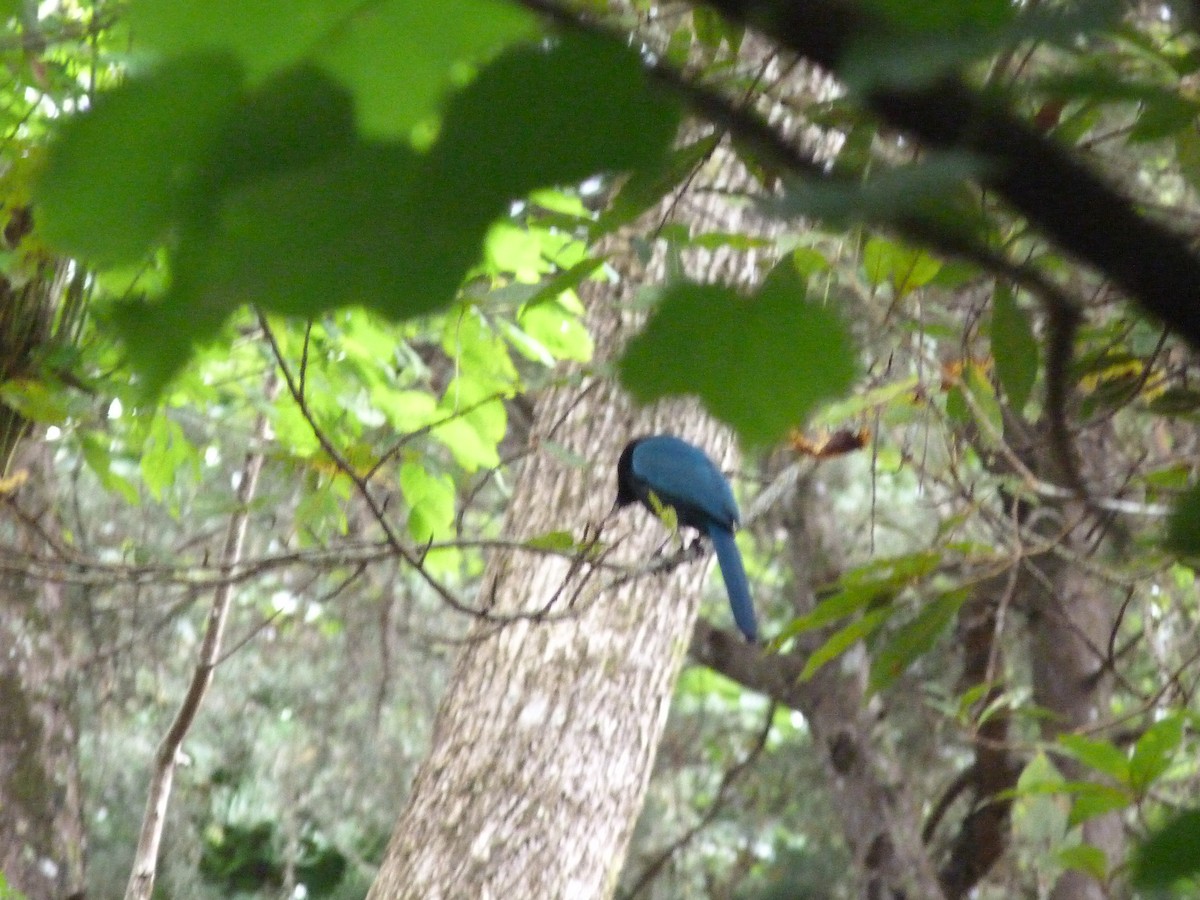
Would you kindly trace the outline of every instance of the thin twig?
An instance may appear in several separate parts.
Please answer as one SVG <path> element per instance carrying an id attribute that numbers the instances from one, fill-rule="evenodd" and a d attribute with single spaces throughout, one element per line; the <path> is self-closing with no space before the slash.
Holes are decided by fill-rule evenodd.
<path id="1" fill-rule="evenodd" d="M 631 889 L 623 895 L 623 900 L 631 900 L 647 888 L 676 853 L 694 839 L 700 832 L 711 824 L 724 808 L 729 792 L 737 781 L 754 765 L 764 752 L 773 726 L 773 719 L 779 704 L 772 702 L 768 708 L 764 723 L 758 734 L 754 744 L 742 759 L 725 771 L 714 797 L 700 820 L 673 841 L 643 870 Z"/>
<path id="2" fill-rule="evenodd" d="M 154 885 L 158 856 L 179 750 L 194 721 L 212 680 L 215 667 L 219 660 L 224 632 L 233 595 L 233 583 L 219 585 L 215 591 L 199 655 L 190 683 L 174 719 L 158 747 L 145 810 L 125 900 L 150 900 Z M 236 565 L 242 557 L 250 516 L 250 507 L 266 457 L 262 447 L 270 431 L 266 415 L 260 415 L 257 422 L 255 447 L 247 454 L 236 495 L 236 508 L 230 519 L 221 555 L 223 563 L 228 566 Z M 278 384 L 272 379 L 267 388 L 268 399 L 273 398 Z"/>

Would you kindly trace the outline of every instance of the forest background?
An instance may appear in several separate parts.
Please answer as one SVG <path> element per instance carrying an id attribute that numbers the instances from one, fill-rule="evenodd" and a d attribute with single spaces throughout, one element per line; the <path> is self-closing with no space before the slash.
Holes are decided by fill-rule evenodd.
<path id="1" fill-rule="evenodd" d="M 1200 621 L 1193 567 L 1200 549 L 1195 353 L 1199 345 L 1200 7 L 1190 2 L 947 0 L 721 0 L 712 4 L 528 0 L 2 3 L 0 117 L 0 453 L 0 897 L 364 897 L 1104 897 L 1188 895 L 1200 866 L 1195 723 Z M 733 630 L 719 578 L 640 510 L 609 515 L 621 445 L 649 429 L 679 432 L 705 446 L 730 474 L 745 513 L 740 542 L 768 643 L 751 648 Z"/>

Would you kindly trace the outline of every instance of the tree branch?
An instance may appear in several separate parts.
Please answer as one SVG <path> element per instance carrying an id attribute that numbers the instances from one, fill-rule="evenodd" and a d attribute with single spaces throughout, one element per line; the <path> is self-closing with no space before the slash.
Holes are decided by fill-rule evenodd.
<path id="1" fill-rule="evenodd" d="M 931 84 L 911 89 L 875 88 L 864 97 L 865 105 L 890 126 L 906 132 L 931 149 L 965 151 L 980 159 L 985 167 L 979 183 L 997 193 L 1061 247 L 1106 275 L 1173 331 L 1200 349 L 1200 261 L 1183 236 L 1137 212 L 1134 204 L 1067 151 L 1002 106 L 965 85 L 957 76 L 948 75 Z M 711 0 L 708 4 L 733 20 L 759 29 L 778 44 L 838 74 L 852 47 L 865 38 L 886 38 L 887 26 L 857 3 L 827 0 L 793 3 L 782 0 Z"/>
<path id="2" fill-rule="evenodd" d="M 234 587 L 232 582 L 226 582 L 216 589 L 198 659 L 191 681 L 177 712 L 155 755 L 155 764 L 133 865 L 125 896 L 126 900 L 150 900 L 156 874 L 157 859 L 179 751 L 182 743 L 193 723 L 212 680 L 215 667 L 219 660 L 223 637 Z M 262 447 L 268 436 L 268 423 L 265 415 L 260 415 L 256 424 L 254 447 L 246 457 L 236 495 L 236 508 L 229 522 L 221 554 L 224 565 L 231 567 L 237 565 L 243 554 L 252 501 L 255 495 L 265 456 Z M 278 385 L 272 380 L 267 389 L 267 396 L 272 398 Z"/>

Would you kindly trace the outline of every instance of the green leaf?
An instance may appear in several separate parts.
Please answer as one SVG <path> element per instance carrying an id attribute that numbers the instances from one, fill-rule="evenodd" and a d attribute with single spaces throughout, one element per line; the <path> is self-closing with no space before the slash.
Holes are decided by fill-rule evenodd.
<path id="1" fill-rule="evenodd" d="M 966 360 L 961 365 L 957 382 L 947 394 L 946 403 L 947 416 L 965 426 L 973 421 L 979 423 L 981 439 L 990 444 L 994 444 L 1002 433 L 1002 412 L 993 387 L 983 367 L 971 360 Z"/>
<path id="2" fill-rule="evenodd" d="M 918 615 L 891 634 L 875 654 L 872 661 L 867 691 L 873 693 L 885 688 L 901 675 L 916 658 L 929 651 L 955 616 L 970 592 L 965 589 L 958 589 L 941 594 L 925 606 Z"/>
<path id="3" fill-rule="evenodd" d="M 348 480 L 342 475 L 320 484 L 310 486 L 302 494 L 294 515 L 295 526 L 302 544 L 311 545 L 318 543 L 321 535 L 327 534 L 331 531 L 338 534 L 346 534 L 348 529 L 348 520 L 345 510 L 345 506 L 338 494 L 337 487 Z"/>
<path id="4" fill-rule="evenodd" d="M 17 378 L 0 382 L 0 401 L 15 410 L 25 419 L 43 424 L 61 425 L 68 419 L 70 412 L 68 398 L 63 390 L 55 390 L 45 382 L 31 378 Z"/>
<path id="5" fill-rule="evenodd" d="M 829 639 L 810 656 L 799 678 L 801 682 L 809 681 L 819 669 L 842 654 L 857 642 L 873 633 L 893 614 L 891 606 L 870 612 L 834 633 Z"/>
<path id="6" fill-rule="evenodd" d="M 544 302 L 525 308 L 519 315 L 518 322 L 522 330 L 544 347 L 556 358 L 562 360 L 568 359 L 583 362 L 591 361 L 593 349 L 591 337 L 579 317 L 567 311 L 556 302 Z"/>
<path id="7" fill-rule="evenodd" d="M 821 601 L 812 611 L 795 619 L 780 632 L 779 638 L 783 640 L 831 624 L 884 597 L 893 591 L 887 584 L 872 584 L 843 589 Z"/>
<path id="8" fill-rule="evenodd" d="M 165 58 L 215 49 L 235 57 L 254 80 L 260 80 L 298 62 L 324 43 L 333 29 L 344 26 L 357 9 L 363 6 L 362 0 L 258 0 L 250 4 L 234 0 L 207 0 L 202 4 L 181 0 L 135 0 L 127 13 L 130 30 L 136 35 L 139 48 Z"/>
<path id="9" fill-rule="evenodd" d="M 450 450 L 459 466 L 470 472 L 499 465 L 499 444 L 506 432 L 507 416 L 502 400 L 489 398 L 490 394 L 476 382 L 460 377 L 450 383 L 439 405 L 439 419 L 457 416 L 433 428 L 432 435 Z"/>
<path id="10" fill-rule="evenodd" d="M 723 135 L 717 131 L 668 152 L 657 165 L 636 171 L 619 188 L 608 207 L 595 224 L 591 233 L 592 241 L 633 221 L 691 175 L 695 170 L 713 151 Z"/>
<path id="11" fill-rule="evenodd" d="M 1200 556 L 1200 483 L 1191 487 L 1176 502 L 1168 519 L 1164 546 L 1168 551 L 1187 558 Z"/>
<path id="12" fill-rule="evenodd" d="M 533 549 L 562 552 L 570 552 L 575 550 L 578 546 L 571 532 L 563 530 L 556 530 L 540 534 L 526 540 L 526 545 Z"/>
<path id="13" fill-rule="evenodd" d="M 502 220 L 489 227 L 484 243 L 484 253 L 487 270 L 493 273 L 512 273 L 517 281 L 531 284 L 539 282 L 544 274 L 554 271 L 557 262 L 564 250 L 579 245 L 572 237 L 550 228 L 521 226 L 511 221 Z"/>
<path id="14" fill-rule="evenodd" d="M 935 0 L 917 5 L 898 0 L 869 0 L 868 8 L 884 17 L 886 27 L 860 28 L 861 38 L 852 44 L 838 73 L 853 91 L 864 91 L 881 84 L 893 87 L 924 86 L 943 73 L 1025 41 L 1066 44 L 1079 40 L 1080 35 L 1109 28 L 1120 18 L 1121 6 L 1117 0 L 1087 0 L 1047 9 L 1036 5 L 1026 10 L 1005 0 Z"/>
<path id="15" fill-rule="evenodd" d="M 737 682 L 705 666 L 688 666 L 680 675 L 676 685 L 677 694 L 701 698 L 718 697 L 733 704 L 738 703 L 745 693 L 745 688 Z"/>
<path id="16" fill-rule="evenodd" d="M 718 48 L 724 35 L 723 23 L 724 19 L 713 10 L 702 7 L 696 7 L 692 12 L 693 27 L 698 41 L 705 47 L 714 50 Z"/>
<path id="17" fill-rule="evenodd" d="M 457 315 L 447 317 L 442 336 L 442 347 L 447 356 L 454 361 L 456 370 L 465 374 L 466 378 L 455 385 L 458 391 L 452 398 L 458 405 L 464 398 L 462 391 L 468 380 L 472 385 L 466 389 L 473 399 L 479 399 L 479 394 L 505 390 L 517 383 L 518 375 L 503 338 L 492 329 L 491 324 L 477 307 L 463 306 Z"/>
<path id="18" fill-rule="evenodd" d="M 826 597 L 809 613 L 794 620 L 779 636 L 783 639 L 830 624 L 862 608 L 885 600 L 889 602 L 898 593 L 936 570 L 942 559 L 941 554 L 933 551 L 921 551 L 912 554 L 876 559 L 843 574 L 839 580 L 837 591 Z"/>
<path id="19" fill-rule="evenodd" d="M 213 148 L 211 161 L 201 171 L 199 190 L 209 203 L 237 186 L 275 174 L 308 167 L 332 158 L 351 149 L 355 143 L 353 98 L 340 86 L 315 68 L 302 66 L 284 72 L 247 93 L 230 113 Z"/>
<path id="20" fill-rule="evenodd" d="M 491 0 L 441 0 L 437 3 L 416 3 L 406 0 L 365 3 L 360 0 L 263 0 L 251 4 L 218 0 L 199 5 L 187 0 L 142 0 L 134 3 L 128 15 L 139 46 L 167 57 L 203 51 L 223 51 L 238 59 L 256 83 L 300 62 L 317 63 L 353 92 L 362 130 L 375 135 L 406 136 L 415 124 L 435 111 L 458 66 L 482 61 L 489 52 L 515 40 L 536 37 L 536 19 L 515 4 Z"/>
<path id="21" fill-rule="evenodd" d="M 749 446 L 774 442 L 804 420 L 823 401 L 846 392 L 856 375 L 856 355 L 848 331 L 834 312 L 805 299 L 805 286 L 788 259 L 776 266 L 756 295 L 743 299 L 730 289 L 713 285 L 678 284 L 671 287 L 641 334 L 630 341 L 618 365 L 622 383 L 641 403 L 672 395 L 697 394 L 711 414 L 732 426 Z"/>
<path id="22" fill-rule="evenodd" d="M 935 33 L 953 29 L 976 28 L 997 29 L 1012 21 L 1016 12 L 1009 0 L 927 0 L 920 4 L 913 4 L 900 0 L 867 0 L 864 4 L 866 8 L 886 18 L 888 22 L 910 34 L 923 33 Z"/>
<path id="23" fill-rule="evenodd" d="M 272 407 L 272 426 L 275 442 L 289 453 L 300 458 L 310 458 L 321 452 L 321 446 L 310 422 L 306 419 L 298 406 L 290 396 L 282 396 L 277 398 Z"/>
<path id="24" fill-rule="evenodd" d="M 1074 758 L 1096 771 L 1107 775 L 1120 784 L 1128 784 L 1130 780 L 1130 767 L 1127 755 L 1109 741 L 1092 739 L 1076 734 L 1063 734 L 1058 737 L 1058 744 Z"/>
<path id="25" fill-rule="evenodd" d="M 196 191 L 220 134 L 238 99 L 242 76 L 236 63 L 225 56 L 184 58 L 98 97 L 93 108 L 64 121 L 49 150 L 45 169 L 34 189 L 44 239 L 67 253 L 104 265 L 138 262 L 178 224 L 186 219 L 192 207 L 205 201 Z"/>
<path id="26" fill-rule="evenodd" d="M 415 540 L 421 543 L 452 535 L 456 494 L 453 480 L 448 474 L 433 474 L 420 464 L 410 461 L 401 465 L 399 475 L 400 488 L 410 509 L 408 521 L 409 530 Z"/>
<path id="27" fill-rule="evenodd" d="M 1029 317 L 1016 303 L 1012 291 L 1005 285 L 998 284 L 994 292 L 991 322 L 991 343 L 997 376 L 1013 409 L 1019 414 L 1023 411 L 1035 383 L 1039 361 L 1039 346 L 1033 332 Z"/>
<path id="28" fill-rule="evenodd" d="M 1200 190 L 1200 133 L 1193 122 L 1190 126 L 1181 129 L 1175 133 L 1176 157 L 1182 174 L 1193 189 Z"/>
<path id="29" fill-rule="evenodd" d="M 1179 386 L 1172 386 L 1167 388 L 1160 393 L 1156 393 L 1146 406 L 1149 411 L 1158 415 L 1169 416 L 1182 416 L 1196 413 L 1200 406 L 1200 391 L 1190 388 Z"/>
<path id="30" fill-rule="evenodd" d="M 97 434 L 85 433 L 80 437 L 80 447 L 84 460 L 106 490 L 120 495 L 128 505 L 135 506 L 139 504 L 140 498 L 137 489 L 130 480 L 112 470 L 112 458 L 109 446 Z"/>
<path id="31" fill-rule="evenodd" d="M 1134 800 L 1127 791 L 1108 785 L 1085 782 L 1066 782 L 1063 787 L 1074 797 L 1067 823 L 1068 827 L 1074 827 L 1093 818 L 1129 807 Z"/>
<path id="32" fill-rule="evenodd" d="M 1101 883 L 1105 882 L 1108 872 L 1108 860 L 1104 851 L 1092 844 L 1081 843 L 1060 849 L 1056 854 L 1060 864 L 1067 868 L 1084 872 Z"/>
<path id="33" fill-rule="evenodd" d="M 832 226 L 845 225 L 855 221 L 892 222 L 911 219 L 922 212 L 942 223 L 960 229 L 979 220 L 968 215 L 969 208 L 962 201 L 971 194 L 964 192 L 969 180 L 981 176 L 987 167 L 984 161 L 962 153 L 948 152 L 930 152 L 921 162 L 884 169 L 863 182 L 841 178 L 786 178 L 784 194 L 780 200 L 764 204 L 785 217 L 809 216 L 821 219 Z"/>
<path id="34" fill-rule="evenodd" d="M 869 281 L 876 286 L 886 281 L 891 284 L 897 298 L 902 298 L 913 290 L 923 286 L 933 280 L 941 269 L 941 263 L 922 249 L 878 237 L 871 237 L 863 249 L 863 265 Z"/>
<path id="35" fill-rule="evenodd" d="M 1178 880 L 1200 873 L 1200 810 L 1193 809 L 1179 815 L 1151 836 L 1141 847 L 1135 855 L 1133 882 L 1138 889 L 1145 890 L 1168 887 Z"/>
<path id="36" fill-rule="evenodd" d="M 582 34 L 561 38 L 552 48 L 524 47 L 505 52 L 448 102 L 439 139 L 426 155 L 401 144 L 357 142 L 318 165 L 293 168 L 239 185 L 213 201 L 219 206 L 185 225 L 187 240 L 173 256 L 173 286 L 162 303 L 126 303 L 115 318 L 147 391 L 155 391 L 185 362 L 191 343 L 215 338 L 224 319 L 242 303 L 253 302 L 270 311 L 310 318 L 329 308 L 358 303 L 396 320 L 428 313 L 447 304 L 467 269 L 477 260 L 489 224 L 503 213 L 510 202 L 543 185 L 577 182 L 599 171 L 636 169 L 656 162 L 674 135 L 679 116 L 678 105 L 651 89 L 636 53 L 616 43 Z M 113 177 L 98 169 L 91 177 Z"/>
<path id="37" fill-rule="evenodd" d="M 1171 764 L 1173 756 L 1182 742 L 1184 721 L 1180 714 L 1172 714 L 1153 724 L 1141 735 L 1135 744 L 1133 754 L 1129 762 L 1130 786 L 1140 794 L 1144 794 L 1167 770 Z"/>
<path id="38" fill-rule="evenodd" d="M 375 136 L 406 137 L 417 123 L 435 111 L 449 85 L 456 66 L 483 61 L 486 55 L 510 42 L 537 36 L 537 21 L 517 4 L 495 0 L 439 0 L 435 3 L 392 0 L 359 5 L 333 38 L 318 49 L 317 60 L 354 92 L 361 132 Z M 278 19 L 286 25 L 295 15 L 283 11 Z"/>
<path id="39" fill-rule="evenodd" d="M 186 437 L 181 426 L 160 412 L 152 420 L 143 446 L 139 465 L 143 480 L 155 500 L 162 500 L 164 492 L 175 483 L 180 468 L 190 462 L 198 472 L 199 456 L 196 449 Z"/>
<path id="40" fill-rule="evenodd" d="M 424 391 L 410 390 L 396 390 L 384 387 L 371 391 L 371 403 L 385 415 L 391 428 L 400 434 L 406 434 L 417 430 L 429 424 L 437 419 L 437 400 L 433 395 Z"/>

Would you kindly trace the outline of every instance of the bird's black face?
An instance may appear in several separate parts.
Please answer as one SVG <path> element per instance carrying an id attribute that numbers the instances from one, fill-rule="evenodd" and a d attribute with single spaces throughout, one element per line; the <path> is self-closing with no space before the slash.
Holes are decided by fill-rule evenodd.
<path id="1" fill-rule="evenodd" d="M 632 467 L 632 460 L 633 452 L 637 445 L 644 438 L 638 438 L 629 442 L 622 452 L 617 464 L 617 492 L 615 507 L 620 508 L 638 501 L 639 497 L 636 487 L 636 482 Z"/>

